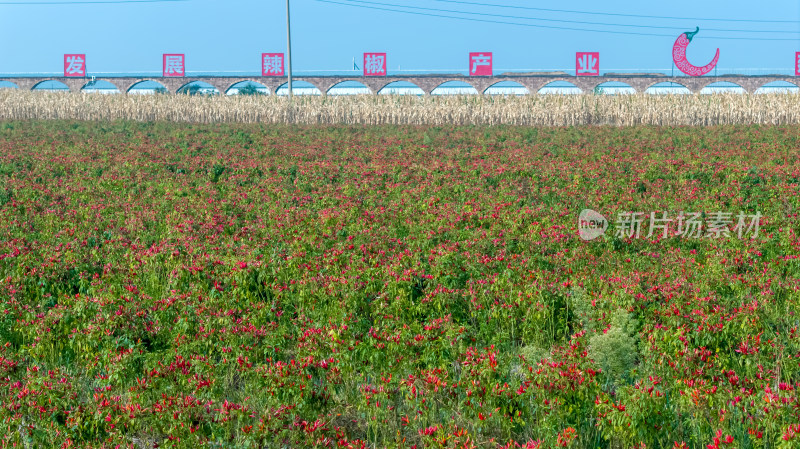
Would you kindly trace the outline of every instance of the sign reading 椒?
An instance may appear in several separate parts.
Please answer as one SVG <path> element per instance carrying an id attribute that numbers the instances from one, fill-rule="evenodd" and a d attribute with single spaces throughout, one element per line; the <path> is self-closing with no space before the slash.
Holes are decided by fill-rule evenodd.
<path id="1" fill-rule="evenodd" d="M 795 76 L 800 76 L 800 52 L 796 52 L 795 55 Z"/>
<path id="2" fill-rule="evenodd" d="M 364 76 L 385 76 L 387 73 L 387 68 L 386 53 L 364 53 L 363 70 Z"/>
<path id="3" fill-rule="evenodd" d="M 469 55 L 469 76 L 492 76 L 493 72 L 492 65 L 492 52 L 471 52 Z"/>
<path id="4" fill-rule="evenodd" d="M 262 53 L 262 76 L 284 76 L 284 53 Z"/>
<path id="5" fill-rule="evenodd" d="M 599 52 L 576 52 L 576 76 L 599 76 Z"/>
<path id="6" fill-rule="evenodd" d="M 85 54 L 64 54 L 64 77 L 86 77 L 86 59 Z"/>
<path id="7" fill-rule="evenodd" d="M 185 76 L 185 54 L 163 54 L 163 77 L 181 77 Z"/>

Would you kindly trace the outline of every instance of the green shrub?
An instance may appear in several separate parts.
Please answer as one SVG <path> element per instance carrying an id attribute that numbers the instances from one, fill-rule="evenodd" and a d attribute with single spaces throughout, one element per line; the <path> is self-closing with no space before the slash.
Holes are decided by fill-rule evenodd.
<path id="1" fill-rule="evenodd" d="M 626 311 L 617 311 L 612 318 L 611 325 L 609 329 L 590 338 L 588 351 L 589 355 L 602 370 L 608 382 L 612 384 L 617 384 L 632 377 L 631 372 L 637 362 L 638 357 L 637 340 L 635 334 L 636 321 Z"/>

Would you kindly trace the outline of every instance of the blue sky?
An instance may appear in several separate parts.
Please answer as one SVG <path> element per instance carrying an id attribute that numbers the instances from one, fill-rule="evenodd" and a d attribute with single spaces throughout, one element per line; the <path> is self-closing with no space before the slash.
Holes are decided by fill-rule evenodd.
<path id="1" fill-rule="evenodd" d="M 794 0 L 763 2 L 736 0 L 676 0 L 671 2 L 595 1 L 571 1 L 469 0 L 486 6 L 436 0 L 372 0 L 356 3 L 351 0 L 334 0 L 348 5 L 308 0 L 292 0 L 293 64 L 295 72 L 346 71 L 366 51 L 387 52 L 389 71 L 418 70 L 433 72 L 466 72 L 469 51 L 493 51 L 495 73 L 508 70 L 573 69 L 576 51 L 599 51 L 602 71 L 644 71 L 671 68 L 671 46 L 680 32 L 702 28 L 687 50 L 690 62 L 704 66 L 720 47 L 719 73 L 745 68 L 757 71 L 793 73 L 793 53 L 800 50 L 800 2 Z M 0 74 L 61 72 L 64 53 L 86 53 L 88 73 L 110 72 L 133 73 L 161 73 L 161 53 L 186 53 L 187 73 L 258 72 L 261 52 L 286 52 L 285 5 L 284 0 L 255 1 L 249 0 L 195 0 L 159 3 L 83 4 L 42 5 L 18 0 L 22 5 L 0 1 Z M 550 26 L 659 34 L 664 36 L 649 36 L 552 29 L 408 14 L 372 8 L 399 9 L 421 13 Z M 502 7 L 497 5 L 571 10 L 596 13 L 649 15 L 661 18 L 558 12 Z M 752 20 L 784 20 L 792 23 L 748 22 Z M 754 40 L 765 38 L 791 39 L 783 41 Z M 599 21 L 600 25 L 574 23 Z M 709 31 L 713 28 L 741 31 Z M 668 20 L 665 16 L 687 18 Z"/>

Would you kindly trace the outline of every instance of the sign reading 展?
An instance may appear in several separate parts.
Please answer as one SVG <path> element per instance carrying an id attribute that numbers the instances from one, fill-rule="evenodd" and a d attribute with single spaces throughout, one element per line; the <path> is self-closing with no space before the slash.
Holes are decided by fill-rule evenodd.
<path id="1" fill-rule="evenodd" d="M 163 54 L 163 77 L 185 77 L 185 54 Z"/>
<path id="2" fill-rule="evenodd" d="M 795 55 L 795 76 L 800 76 L 800 52 L 796 52 Z"/>

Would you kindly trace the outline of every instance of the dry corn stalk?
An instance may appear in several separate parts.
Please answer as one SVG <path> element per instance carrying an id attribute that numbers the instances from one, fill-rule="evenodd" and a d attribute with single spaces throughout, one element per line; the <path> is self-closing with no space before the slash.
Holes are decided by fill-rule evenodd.
<path id="1" fill-rule="evenodd" d="M 86 93 L 37 92 L 0 89 L 0 120 L 45 120 L 49 119 L 162 121 L 205 123 L 264 123 L 398 125 L 500 125 L 556 126 L 597 125 L 629 126 L 642 124 L 649 125 L 800 124 L 800 95 L 789 93 L 756 94 L 662 95 L 639 94 L 627 95 L 592 95 L 460 96 L 394 96 L 372 95 L 312 97 L 296 97 L 290 104 L 285 97 L 274 96 L 105 95 Z"/>

